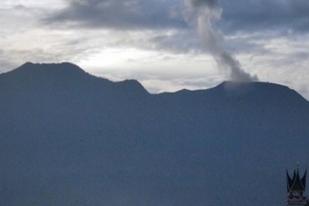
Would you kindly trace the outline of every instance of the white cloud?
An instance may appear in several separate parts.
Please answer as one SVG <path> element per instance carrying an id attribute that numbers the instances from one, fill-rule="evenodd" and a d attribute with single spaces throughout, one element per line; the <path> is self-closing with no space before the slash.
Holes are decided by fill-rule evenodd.
<path id="1" fill-rule="evenodd" d="M 15 1 L 9 0 L 1 0 L 0 4 L 0 8 L 13 8 L 17 6 L 22 6 L 30 8 L 41 8 L 58 9 L 67 6 L 67 1 L 63 0 L 39 0 L 41 1 L 33 0 L 13 0 Z"/>

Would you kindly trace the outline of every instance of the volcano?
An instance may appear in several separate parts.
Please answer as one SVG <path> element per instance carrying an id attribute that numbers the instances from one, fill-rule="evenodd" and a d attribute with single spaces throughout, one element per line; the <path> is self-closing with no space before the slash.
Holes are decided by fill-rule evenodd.
<path id="1" fill-rule="evenodd" d="M 115 82 L 90 75 L 72 63 L 50 64 L 39 64 L 27 63 L 12 71 L 0 75 L 0 195 L 0 204 L 10 206 L 30 205 L 35 206 L 50 205 L 65 206 L 69 205 L 80 206 L 95 205 L 124 206 L 217 205 L 248 205 L 259 206 L 264 204 L 275 205 L 284 204 L 286 194 L 285 179 L 285 169 L 294 167 L 297 162 L 308 167 L 309 148 L 309 103 L 295 91 L 285 86 L 269 83 L 257 82 L 245 83 L 225 82 L 211 89 L 194 91 L 183 90 L 173 93 L 150 94 L 138 81 L 130 80 Z"/>

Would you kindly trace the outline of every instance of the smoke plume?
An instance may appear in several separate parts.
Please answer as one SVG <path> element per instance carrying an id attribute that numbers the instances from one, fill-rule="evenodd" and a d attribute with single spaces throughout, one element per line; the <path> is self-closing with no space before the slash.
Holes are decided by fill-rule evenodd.
<path id="1" fill-rule="evenodd" d="M 240 63 L 225 49 L 224 44 L 224 37 L 222 33 L 214 27 L 214 23 L 215 23 L 221 19 L 222 10 L 218 4 L 218 0 L 185 0 L 185 3 L 189 9 L 190 19 L 194 21 L 203 44 L 210 52 L 213 56 L 219 67 L 223 69 L 230 80 L 234 81 L 241 82 L 257 81 L 259 79 L 255 76 L 252 76 L 244 71 L 241 67 Z"/>

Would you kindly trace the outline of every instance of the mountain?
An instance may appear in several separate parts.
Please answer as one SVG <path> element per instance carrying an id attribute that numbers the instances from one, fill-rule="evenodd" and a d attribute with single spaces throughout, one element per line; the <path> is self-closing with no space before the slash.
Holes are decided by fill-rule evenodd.
<path id="1" fill-rule="evenodd" d="M 38 64 L 26 63 L 15 70 L 0 75 L 0 204 L 8 206 L 46 206 L 50 205 L 65 206 L 69 205 L 80 206 L 95 205 L 124 206 L 217 205 L 283 205 L 286 198 L 285 170 L 294 168 L 298 161 L 302 167 L 308 167 L 309 124 L 309 104 L 301 95 L 287 87 L 275 84 L 258 82 L 246 83 L 225 82 L 211 89 L 195 91 L 184 90 L 173 93 L 149 94 L 140 83 L 134 80 L 115 82 L 93 76 L 85 72 L 77 66 L 69 63 L 55 64 Z"/>

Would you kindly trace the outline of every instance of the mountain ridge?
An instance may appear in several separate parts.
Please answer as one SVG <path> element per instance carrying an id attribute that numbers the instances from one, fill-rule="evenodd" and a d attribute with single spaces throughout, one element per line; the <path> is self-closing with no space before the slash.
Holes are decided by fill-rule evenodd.
<path id="1" fill-rule="evenodd" d="M 237 85 L 226 82 L 208 90 L 190 91 L 183 91 L 172 93 L 150 94 L 133 81 L 125 81 L 119 84 L 71 68 L 64 76 L 61 65 L 57 72 L 43 72 L 29 68 L 0 75 L 0 181 L 0 205 L 16 206 L 25 205 L 91 206 L 95 205 L 124 206 L 215 205 L 228 204 L 232 206 L 247 205 L 259 206 L 268 203 L 272 205 L 283 205 L 286 197 L 285 176 L 285 169 L 294 167 L 298 161 L 303 167 L 308 167 L 309 124 L 309 104 L 298 93 L 283 86 L 264 83 L 252 83 Z M 34 67 L 30 63 L 26 67 Z M 51 68 L 59 66 L 55 64 Z"/>
<path id="2" fill-rule="evenodd" d="M 74 74 L 76 76 L 80 75 L 81 76 L 91 78 L 95 78 L 102 81 L 106 81 L 104 83 L 118 85 L 119 87 L 127 85 L 133 87 L 138 88 L 150 94 L 138 80 L 128 79 L 121 81 L 114 82 L 102 77 L 95 76 L 85 71 L 80 67 L 72 63 L 67 62 L 59 63 L 37 63 L 27 62 L 14 70 L 1 74 L 0 76 L 15 75 L 20 72 L 23 75 L 35 75 L 39 72 L 47 72 L 45 77 L 49 77 L 53 75 L 58 78 L 64 76 L 67 78 Z M 294 90 L 284 85 L 274 83 L 266 82 L 239 82 L 225 81 L 209 89 L 192 90 L 184 89 L 174 92 L 165 92 L 154 94 L 152 95 L 158 95 L 190 93 L 202 93 L 214 91 L 224 93 L 231 93 L 236 96 L 238 95 L 245 94 L 252 90 L 261 89 L 267 90 L 268 89 L 274 89 L 289 92 L 296 94 L 296 93 L 308 102 L 304 97 Z"/>

